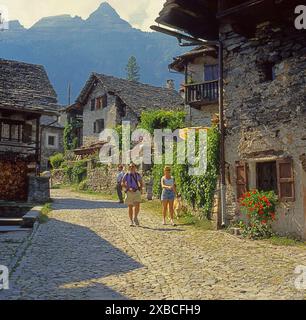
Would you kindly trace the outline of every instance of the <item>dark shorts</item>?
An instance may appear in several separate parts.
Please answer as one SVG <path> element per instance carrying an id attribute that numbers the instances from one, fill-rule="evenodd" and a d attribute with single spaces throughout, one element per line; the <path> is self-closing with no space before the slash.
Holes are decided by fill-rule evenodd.
<path id="1" fill-rule="evenodd" d="M 175 199 L 175 194 L 173 190 L 168 190 L 164 189 L 161 196 L 161 200 L 164 201 L 174 201 Z"/>

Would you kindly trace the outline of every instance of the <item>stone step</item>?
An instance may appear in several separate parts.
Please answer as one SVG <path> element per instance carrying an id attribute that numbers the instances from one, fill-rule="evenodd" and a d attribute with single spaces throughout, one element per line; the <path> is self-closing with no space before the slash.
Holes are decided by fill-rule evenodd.
<path id="1" fill-rule="evenodd" d="M 0 226 L 20 226 L 22 224 L 23 220 L 22 218 L 0 218 Z"/>
<path id="2" fill-rule="evenodd" d="M 0 226 L 0 233 L 18 232 L 22 232 L 29 231 L 32 230 L 28 228 L 24 228 L 20 226 Z"/>

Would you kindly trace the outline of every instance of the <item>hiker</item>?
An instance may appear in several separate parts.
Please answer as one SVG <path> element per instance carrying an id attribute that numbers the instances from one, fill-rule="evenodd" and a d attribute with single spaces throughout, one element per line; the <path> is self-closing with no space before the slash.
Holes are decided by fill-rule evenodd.
<path id="1" fill-rule="evenodd" d="M 125 174 L 123 169 L 124 169 L 122 165 L 120 165 L 118 166 L 117 183 L 116 188 L 118 197 L 119 199 L 119 203 L 124 203 L 122 188 L 122 182 L 124 175 Z"/>
<path id="2" fill-rule="evenodd" d="M 164 175 L 161 180 L 162 193 L 161 198 L 162 203 L 163 219 L 163 225 L 166 225 L 166 220 L 168 208 L 169 208 L 171 223 L 172 226 L 175 226 L 174 219 L 174 203 L 176 192 L 176 186 L 174 178 L 171 175 L 171 168 L 167 165 L 164 169 Z"/>
<path id="3" fill-rule="evenodd" d="M 140 209 L 141 197 L 143 187 L 143 183 L 141 175 L 137 171 L 136 165 L 132 162 L 129 166 L 129 171 L 123 178 L 122 185 L 125 189 L 126 193 L 125 203 L 128 205 L 128 209 L 130 221 L 130 225 L 131 227 L 135 226 L 139 226 L 139 222 L 138 217 Z"/>

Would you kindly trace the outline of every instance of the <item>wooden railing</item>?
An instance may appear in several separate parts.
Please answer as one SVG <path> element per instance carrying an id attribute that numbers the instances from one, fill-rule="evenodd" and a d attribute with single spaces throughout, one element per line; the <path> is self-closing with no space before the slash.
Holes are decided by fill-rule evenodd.
<path id="1" fill-rule="evenodd" d="M 219 85 L 218 80 L 214 81 L 210 81 L 201 83 L 186 85 L 185 86 L 185 94 L 186 104 L 190 104 L 199 102 L 208 103 L 216 102 L 218 101 L 219 91 Z"/>

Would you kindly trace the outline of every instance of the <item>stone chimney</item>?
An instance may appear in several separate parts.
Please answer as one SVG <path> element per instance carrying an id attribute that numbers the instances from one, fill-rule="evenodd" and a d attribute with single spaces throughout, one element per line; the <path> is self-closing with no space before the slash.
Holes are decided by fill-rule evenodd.
<path id="1" fill-rule="evenodd" d="M 170 90 L 175 90 L 175 83 L 173 79 L 170 79 L 166 81 L 166 88 Z"/>

